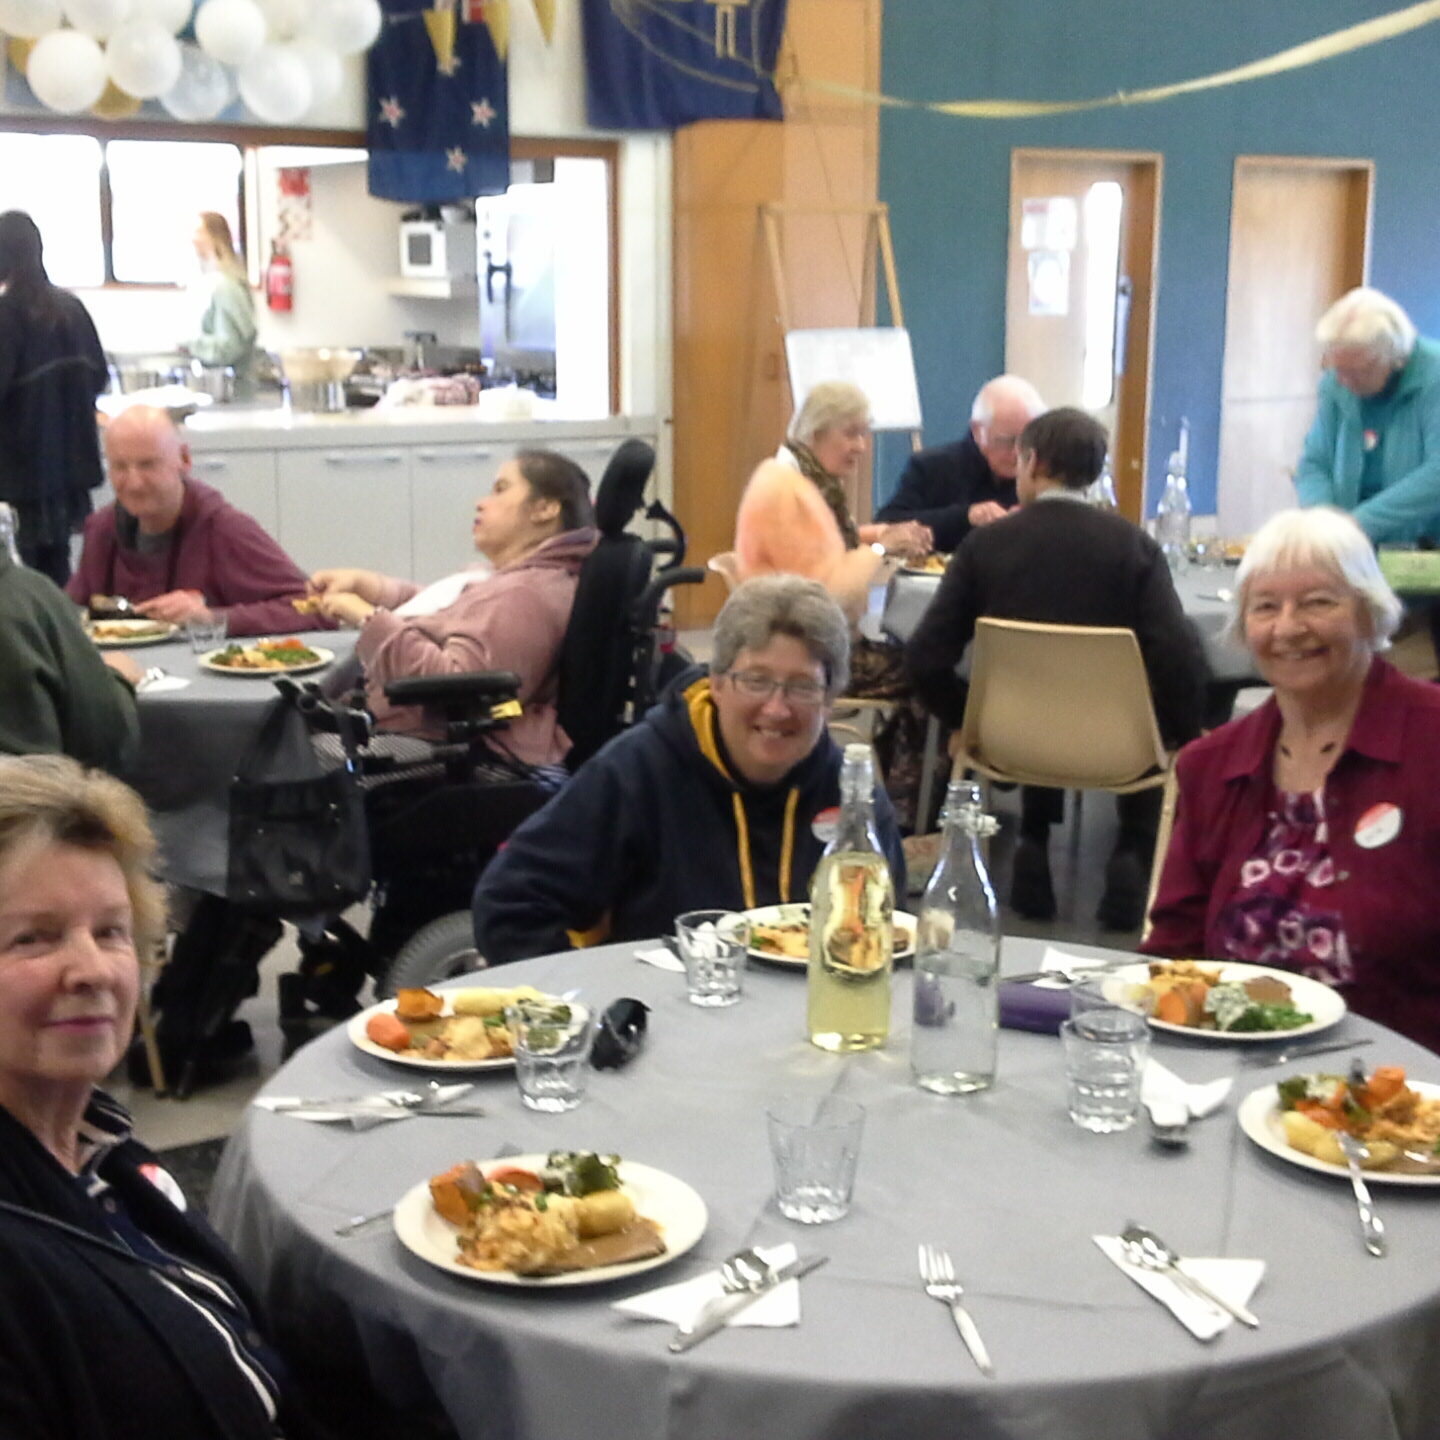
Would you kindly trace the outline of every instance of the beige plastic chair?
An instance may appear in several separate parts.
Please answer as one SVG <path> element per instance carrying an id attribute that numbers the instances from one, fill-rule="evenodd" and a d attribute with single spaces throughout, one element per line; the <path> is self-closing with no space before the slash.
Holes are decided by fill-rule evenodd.
<path id="1" fill-rule="evenodd" d="M 1161 741 L 1142 657 L 1133 632 L 1123 629 L 1053 625 L 984 618 L 977 623 L 968 700 L 961 728 L 952 745 L 955 778 L 971 769 L 992 780 L 1063 789 L 1100 789 L 1124 794 L 1164 784 L 1172 761 Z"/>
<path id="2" fill-rule="evenodd" d="M 731 593 L 740 583 L 736 553 L 731 551 L 715 554 L 706 562 L 707 568 L 721 577 L 727 588 L 727 593 Z"/>
<path id="3" fill-rule="evenodd" d="M 1142 942 L 1147 939 L 1152 928 L 1150 913 L 1155 901 L 1168 849 L 1175 818 L 1178 799 L 1178 785 L 1175 771 L 1172 767 L 1167 773 L 1150 879 L 1147 894 L 1145 918 L 1142 929 Z"/>

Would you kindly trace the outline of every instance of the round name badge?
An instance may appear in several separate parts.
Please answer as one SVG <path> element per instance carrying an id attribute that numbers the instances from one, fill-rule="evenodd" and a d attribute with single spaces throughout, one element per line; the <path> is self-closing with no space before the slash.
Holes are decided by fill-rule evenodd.
<path id="1" fill-rule="evenodd" d="M 822 845 L 828 845 L 835 836 L 841 812 L 839 807 L 831 807 L 817 813 L 812 821 L 812 832 Z"/>
<path id="2" fill-rule="evenodd" d="M 1357 845 L 1368 850 L 1380 848 L 1394 840 L 1402 832 L 1403 814 L 1398 805 L 1388 802 L 1382 802 L 1371 807 L 1362 814 L 1356 824 L 1354 838 Z"/>

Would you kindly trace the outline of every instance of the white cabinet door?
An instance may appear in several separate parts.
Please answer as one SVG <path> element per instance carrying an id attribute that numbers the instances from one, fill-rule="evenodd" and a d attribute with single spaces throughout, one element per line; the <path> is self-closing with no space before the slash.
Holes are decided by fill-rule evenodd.
<path id="1" fill-rule="evenodd" d="M 280 453 L 278 471 L 281 542 L 298 565 L 308 572 L 332 566 L 354 566 L 408 579 L 413 573 L 408 453 L 399 447 L 350 447 L 331 449 L 294 450 Z"/>
<path id="2" fill-rule="evenodd" d="M 472 532 L 476 500 L 491 490 L 497 468 L 513 454 L 513 446 L 501 444 L 448 444 L 419 446 L 411 452 L 411 522 L 414 565 L 412 576 L 421 585 L 463 569 L 477 559 Z"/>
<path id="3" fill-rule="evenodd" d="M 228 451 L 223 453 L 203 453 L 192 456 L 191 470 L 194 477 L 220 491 L 229 502 L 255 519 L 271 535 L 279 539 L 279 506 L 276 456 L 273 451 Z"/>
<path id="4" fill-rule="evenodd" d="M 591 440 L 583 439 L 568 439 L 557 441 L 551 448 L 573 460 L 584 470 L 590 481 L 592 498 L 597 490 L 610 458 L 621 443 L 621 438 L 600 438 Z"/>

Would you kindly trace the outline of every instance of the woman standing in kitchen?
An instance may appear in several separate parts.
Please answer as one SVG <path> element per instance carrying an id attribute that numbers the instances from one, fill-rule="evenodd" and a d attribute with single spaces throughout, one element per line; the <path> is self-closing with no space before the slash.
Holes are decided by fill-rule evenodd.
<path id="1" fill-rule="evenodd" d="M 198 334 L 188 344 L 189 353 L 207 366 L 231 367 L 235 375 L 235 395 L 240 399 L 253 393 L 257 326 L 254 303 L 247 279 L 244 260 L 236 251 L 228 222 L 219 212 L 200 212 L 193 242 L 201 266 L 204 303 Z"/>

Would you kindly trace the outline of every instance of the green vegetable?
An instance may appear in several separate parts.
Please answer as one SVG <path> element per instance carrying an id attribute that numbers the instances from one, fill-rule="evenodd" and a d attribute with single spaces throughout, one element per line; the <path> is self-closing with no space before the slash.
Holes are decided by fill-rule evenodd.
<path id="1" fill-rule="evenodd" d="M 603 1157 L 591 1152 L 553 1152 L 548 1155 L 542 1177 L 546 1190 L 577 1198 L 600 1191 L 618 1189 L 620 1185 L 618 1174 L 619 1155 L 612 1155 Z"/>
<path id="2" fill-rule="evenodd" d="M 1293 1110 L 1299 1101 L 1309 1098 L 1308 1089 L 1308 1076 L 1294 1076 L 1280 1081 L 1277 1087 L 1282 1110 Z"/>
<path id="3" fill-rule="evenodd" d="M 1233 1033 L 1249 1033 L 1291 1030 L 1313 1022 L 1314 1017 L 1297 1009 L 1294 1005 L 1287 1002 L 1279 1004 L 1259 1003 L 1250 1005 L 1227 1026 L 1222 1027 Z"/>

